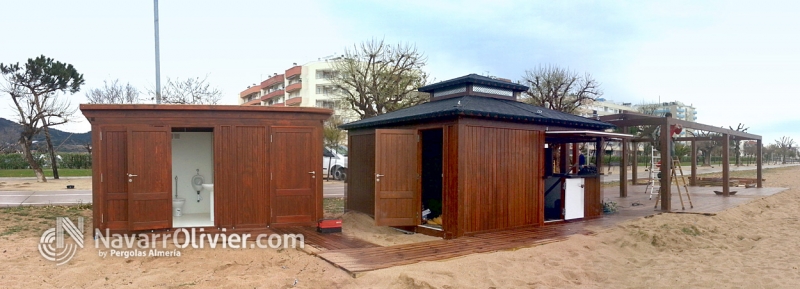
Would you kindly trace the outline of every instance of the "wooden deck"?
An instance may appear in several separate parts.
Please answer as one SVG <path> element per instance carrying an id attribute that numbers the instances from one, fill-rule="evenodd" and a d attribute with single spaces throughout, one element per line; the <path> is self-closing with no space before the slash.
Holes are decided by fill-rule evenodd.
<path id="1" fill-rule="evenodd" d="M 550 224 L 540 227 L 531 227 L 480 234 L 449 240 L 441 240 L 385 247 L 334 249 L 315 253 L 321 258 L 355 276 L 363 272 L 426 261 L 435 261 L 458 257 L 476 253 L 481 253 L 535 246 L 564 240 L 575 234 L 594 234 L 594 230 L 611 227 L 621 222 L 661 213 L 662 211 L 654 209 L 655 195 L 651 201 L 645 191 L 645 186 L 629 186 L 629 196 L 625 198 L 618 198 L 619 187 L 603 188 L 603 200 L 611 200 L 618 204 L 619 212 L 599 218 L 581 221 Z M 717 196 L 713 191 L 722 187 L 689 187 L 694 208 L 690 208 L 688 200 L 684 199 L 686 209 L 682 211 L 677 194 L 672 197 L 674 212 L 713 214 L 740 205 L 755 199 L 771 195 L 786 189 L 784 188 L 731 188 L 738 194 L 728 197 Z"/>
<path id="2" fill-rule="evenodd" d="M 579 233 L 586 234 L 593 234 L 589 231 L 577 230 L 570 226 L 554 225 L 553 226 L 533 227 L 489 233 L 480 234 L 448 240 L 441 240 L 408 244 L 386 247 L 380 247 L 336 250 L 323 252 L 316 254 L 321 258 L 346 271 L 355 277 L 358 273 L 397 266 L 411 264 L 423 261 L 434 261 L 463 256 L 471 254 L 488 252 L 540 245 L 563 240 L 570 235 Z"/>
<path id="3" fill-rule="evenodd" d="M 367 248 L 378 247 L 378 245 L 352 237 L 345 236 L 341 233 L 327 233 L 325 234 L 317 232 L 315 227 L 288 227 L 284 228 L 270 228 L 270 230 L 276 234 L 303 234 L 305 245 L 313 247 L 316 251 L 309 251 L 310 253 L 314 253 L 318 251 L 337 250 L 359 248 Z"/>

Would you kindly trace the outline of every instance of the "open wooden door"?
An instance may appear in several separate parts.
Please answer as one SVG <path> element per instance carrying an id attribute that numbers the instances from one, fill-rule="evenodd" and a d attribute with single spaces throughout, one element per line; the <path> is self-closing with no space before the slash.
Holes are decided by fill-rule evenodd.
<path id="1" fill-rule="evenodd" d="M 171 166 L 171 134 L 168 127 L 136 126 L 129 126 L 127 132 L 127 176 L 129 197 L 128 210 L 128 225 L 130 231 L 142 230 L 167 229 L 172 227 Z"/>
<path id="2" fill-rule="evenodd" d="M 272 223 L 277 224 L 304 223 L 315 222 L 317 205 L 317 176 L 321 177 L 321 155 L 320 145 L 314 146 L 314 127 L 272 127 L 271 157 L 272 187 L 274 191 L 271 204 L 272 210 Z"/>
<path id="3" fill-rule="evenodd" d="M 418 135 L 416 130 L 382 129 L 377 129 L 375 141 L 375 215 L 376 225 L 383 226 L 414 226 L 419 225 L 420 221 L 419 215 L 421 208 L 418 186 L 419 182 L 418 167 Z"/>

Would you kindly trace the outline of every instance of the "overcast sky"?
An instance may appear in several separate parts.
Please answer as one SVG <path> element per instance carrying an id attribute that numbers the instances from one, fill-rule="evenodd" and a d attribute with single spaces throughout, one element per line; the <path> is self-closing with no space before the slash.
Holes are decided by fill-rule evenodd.
<path id="1" fill-rule="evenodd" d="M 272 74 L 290 68 L 293 62 L 305 63 L 339 53 L 356 43 L 373 38 L 415 44 L 429 59 L 425 69 L 438 81 L 474 73 L 518 80 L 528 70 L 541 65 L 559 65 L 580 73 L 589 73 L 600 82 L 606 100 L 635 103 L 678 100 L 698 108 L 698 122 L 725 127 L 744 123 L 752 133 L 763 135 L 767 144 L 786 134 L 800 141 L 796 80 L 800 75 L 800 3 L 795 1 L 511 1 L 305 1 L 163 1 L 159 1 L 162 83 L 167 78 L 205 77 L 225 93 L 222 104 L 237 104 L 238 92 Z M 1 7 L 5 25 L 0 53 L 0 63 L 21 62 L 41 54 L 75 65 L 87 81 L 81 92 L 71 97 L 74 105 L 85 102 L 84 91 L 103 85 L 103 80 L 120 79 L 144 90 L 155 86 L 153 1 L 30 1 L 5 1 Z M 58 127 L 63 130 L 81 132 L 89 130 L 89 124 L 79 115 L 76 123 Z M 13 119 L 9 96 L 1 95 L 0 116 Z"/>

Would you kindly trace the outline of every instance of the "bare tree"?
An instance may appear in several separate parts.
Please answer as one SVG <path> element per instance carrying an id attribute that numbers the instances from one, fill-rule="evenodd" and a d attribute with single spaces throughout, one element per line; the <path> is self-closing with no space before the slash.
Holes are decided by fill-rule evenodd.
<path id="1" fill-rule="evenodd" d="M 574 113 L 581 106 L 592 102 L 602 95 L 602 91 L 599 88 L 600 84 L 587 73 L 583 76 L 578 75 L 578 73 L 555 66 L 541 66 L 534 70 L 528 70 L 523 78 L 523 84 L 529 86 L 529 90 L 524 93 L 528 96 L 521 100 L 530 104 L 568 113 Z"/>
<path id="2" fill-rule="evenodd" d="M 737 166 L 741 166 L 741 160 L 740 156 L 741 152 L 741 140 L 739 139 L 735 139 L 730 142 L 734 145 L 735 165 Z M 734 127 L 729 126 L 729 129 L 737 131 L 745 132 L 750 128 L 744 127 L 743 123 L 739 123 L 736 129 L 732 128 Z"/>
<path id="3" fill-rule="evenodd" d="M 331 118 L 324 122 L 323 129 L 323 133 L 324 143 L 326 147 L 333 149 L 337 149 L 344 141 L 347 136 L 347 133 L 337 127 L 344 123 L 343 122 L 340 116 L 334 115 Z"/>
<path id="4" fill-rule="evenodd" d="M 751 158 L 757 154 L 757 147 L 758 143 L 757 142 L 753 140 L 748 140 L 750 141 L 744 141 L 743 144 L 743 149 L 744 155 L 748 156 L 748 166 L 751 162 L 749 161 L 753 159 Z"/>
<path id="5" fill-rule="evenodd" d="M 650 115 L 656 115 L 655 111 L 659 108 L 661 107 L 661 105 L 657 103 L 643 103 L 641 104 L 636 106 L 636 110 L 641 113 L 643 114 Z"/>
<path id="6" fill-rule="evenodd" d="M 184 80 L 167 78 L 167 81 L 161 92 L 162 103 L 167 104 L 216 104 L 222 99 L 222 92 L 218 89 L 210 85 L 207 81 L 207 76 L 202 79 L 195 77 Z M 155 96 L 154 88 L 147 91 L 151 96 Z"/>
<path id="7" fill-rule="evenodd" d="M 7 84 L 3 87 L 3 91 L 10 95 L 16 108 L 18 116 L 18 121 L 22 126 L 19 141 L 22 146 L 26 160 L 34 171 L 39 182 L 47 182 L 41 167 L 36 161 L 31 152 L 34 137 L 40 132 L 44 131 L 55 179 L 58 178 L 57 163 L 48 127 L 66 123 L 75 110 L 70 108 L 69 102 L 58 98 L 60 92 L 77 93 L 84 82 L 83 75 L 78 73 L 73 65 L 55 61 L 42 55 L 34 59 L 29 59 L 23 66 L 18 63 L 7 65 L 0 63 L 0 69 Z"/>
<path id="8" fill-rule="evenodd" d="M 719 147 L 722 144 L 718 141 L 714 140 L 706 140 L 704 141 L 698 141 L 697 148 L 702 154 L 703 160 L 702 166 L 711 166 L 711 155 L 715 148 Z M 720 134 L 706 131 L 686 131 L 689 133 L 701 139 L 704 138 L 709 138 L 720 137 Z"/>
<path id="9" fill-rule="evenodd" d="M 110 82 L 104 80 L 104 86 L 100 88 L 95 88 L 88 91 L 86 95 L 88 102 L 94 104 L 132 104 L 140 102 L 139 91 L 128 82 L 124 86 L 120 84 L 118 78 Z"/>
<path id="10" fill-rule="evenodd" d="M 777 150 L 781 157 L 781 162 L 782 164 L 786 164 L 786 156 L 792 148 L 796 146 L 796 145 L 795 141 L 791 138 L 786 136 L 784 136 L 779 139 L 774 141 L 776 142 L 775 143 Z"/>
<path id="11" fill-rule="evenodd" d="M 354 45 L 352 49 L 346 49 L 343 56 L 333 61 L 334 74 L 330 82 L 339 90 L 338 97 L 342 109 L 354 111 L 363 119 L 383 114 L 422 103 L 428 100 L 427 94 L 420 93 L 415 90 L 427 83 L 428 77 L 422 70 L 426 63 L 427 59 L 414 45 L 404 44 L 390 45 L 381 40 L 373 40 Z"/>

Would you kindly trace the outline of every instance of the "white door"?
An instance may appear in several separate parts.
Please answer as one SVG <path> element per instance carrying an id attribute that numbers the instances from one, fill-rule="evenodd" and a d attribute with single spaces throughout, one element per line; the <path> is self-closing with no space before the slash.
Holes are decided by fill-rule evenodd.
<path id="1" fill-rule="evenodd" d="M 567 178 L 565 186 L 565 220 L 576 219 L 584 217 L 584 178 Z"/>

